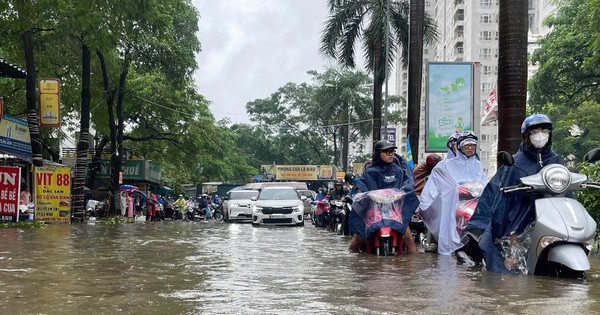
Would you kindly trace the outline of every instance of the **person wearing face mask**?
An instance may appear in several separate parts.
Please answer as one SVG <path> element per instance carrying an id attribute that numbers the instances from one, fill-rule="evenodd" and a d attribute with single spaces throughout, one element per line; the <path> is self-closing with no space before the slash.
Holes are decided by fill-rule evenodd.
<path id="1" fill-rule="evenodd" d="M 466 226 L 465 233 L 469 240 L 465 247 L 466 253 L 471 260 L 480 261 L 484 257 L 487 270 L 495 272 L 508 273 L 516 273 L 506 268 L 499 239 L 505 236 L 515 236 L 521 234 L 529 224 L 535 220 L 535 200 L 544 196 L 539 193 L 526 193 L 518 192 L 504 193 L 500 192 L 500 188 L 520 184 L 520 178 L 538 173 L 545 166 L 551 164 L 563 164 L 561 158 L 551 149 L 552 141 L 552 122 L 545 114 L 532 114 L 524 120 L 521 127 L 522 141 L 517 153 L 513 155 L 515 164 L 511 167 L 503 166 L 499 168 L 497 172 L 485 188 L 480 199 L 475 212 Z M 478 239 L 478 244 L 472 241 Z"/>
<path id="2" fill-rule="evenodd" d="M 476 153 L 478 141 L 477 137 L 471 130 L 461 134 L 457 141 L 456 157 L 441 161 L 434 167 L 429 178 L 420 196 L 420 202 L 421 218 L 438 244 L 425 250 L 429 252 L 435 252 L 437 246 L 437 253 L 444 255 L 449 255 L 463 246 L 457 227 L 456 213 L 461 199 L 460 192 L 462 188 L 474 187 L 480 192 L 487 183 L 487 177 L 479 160 Z"/>

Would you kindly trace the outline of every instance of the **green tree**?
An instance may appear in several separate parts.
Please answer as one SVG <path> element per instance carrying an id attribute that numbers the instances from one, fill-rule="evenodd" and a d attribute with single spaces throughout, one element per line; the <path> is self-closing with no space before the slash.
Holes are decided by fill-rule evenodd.
<path id="1" fill-rule="evenodd" d="M 546 113 L 554 121 L 553 142 L 553 147 L 563 158 L 572 154 L 580 160 L 588 150 L 600 146 L 600 130 L 597 125 L 600 120 L 600 95 L 597 91 L 600 85 L 600 61 L 596 39 L 600 38 L 600 30 L 593 25 L 599 25 L 597 20 L 592 12 L 599 12 L 595 5 L 598 1 L 582 0 L 568 0 L 561 6 L 555 17 L 546 20 L 553 30 L 539 42 L 541 46 L 532 56 L 532 62 L 540 66 L 529 83 L 530 94 L 529 104 L 534 111 Z"/>
<path id="2" fill-rule="evenodd" d="M 366 68 L 373 73 L 374 81 L 373 89 L 372 126 L 372 136 L 374 142 L 380 139 L 382 96 L 383 84 L 387 75 L 385 71 L 387 62 L 389 70 L 393 66 L 396 56 L 396 52 L 402 47 L 401 59 L 405 65 L 408 61 L 409 22 L 408 18 L 409 8 L 407 1 L 353 0 L 329 0 L 329 6 L 330 16 L 327 21 L 321 37 L 321 51 L 325 54 L 336 59 L 343 65 L 351 68 L 355 67 L 355 43 L 361 39 L 366 59 Z M 425 42 L 430 43 L 436 39 L 437 33 L 434 23 L 427 15 L 424 19 L 424 34 Z M 389 33 L 389 46 L 386 46 L 385 34 Z M 389 21 L 387 9 L 390 8 Z"/>

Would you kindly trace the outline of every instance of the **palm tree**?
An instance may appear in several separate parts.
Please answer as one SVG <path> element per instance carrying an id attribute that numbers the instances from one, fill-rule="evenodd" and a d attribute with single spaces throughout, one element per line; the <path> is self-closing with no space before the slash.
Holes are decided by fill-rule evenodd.
<path id="1" fill-rule="evenodd" d="M 374 142 L 380 140 L 382 91 L 386 76 L 386 49 L 388 66 L 393 66 L 399 47 L 403 47 L 401 59 L 405 67 L 408 59 L 409 25 L 409 5 L 407 0 L 329 0 L 330 16 L 326 22 L 321 39 L 321 50 L 324 54 L 337 59 L 343 66 L 355 68 L 355 43 L 361 38 L 365 56 L 367 60 L 366 68 L 373 73 L 374 80 L 373 91 L 373 119 L 372 134 Z M 424 36 L 427 43 L 432 42 L 438 37 L 434 21 L 426 16 L 424 20 Z M 386 30 L 389 30 L 389 47 L 386 47 Z M 387 8 L 390 10 L 388 19 Z"/>
<path id="2" fill-rule="evenodd" d="M 525 112 L 527 92 L 527 44 L 528 22 L 528 2 L 519 0 L 506 0 L 499 3 L 499 47 L 498 70 L 498 101 L 499 137 L 498 151 L 516 152 L 522 139 L 520 132 L 520 126 L 525 116 Z"/>

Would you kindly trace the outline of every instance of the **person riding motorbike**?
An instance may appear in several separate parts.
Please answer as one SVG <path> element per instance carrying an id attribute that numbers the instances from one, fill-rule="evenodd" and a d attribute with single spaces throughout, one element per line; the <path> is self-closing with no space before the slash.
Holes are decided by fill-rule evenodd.
<path id="1" fill-rule="evenodd" d="M 414 190 L 414 179 L 407 162 L 403 157 L 395 154 L 396 146 L 392 143 L 386 140 L 380 140 L 374 147 L 374 151 L 371 165 L 366 169 L 357 184 L 358 190 L 360 192 L 390 188 L 394 188 L 402 190 L 405 194 L 402 206 L 402 219 L 406 226 L 406 231 L 404 231 L 404 242 L 410 255 L 417 252 L 416 246 L 412 234 L 408 225 L 411 217 L 418 205 L 418 200 Z M 350 216 L 350 229 L 354 234 L 348 250 L 355 252 L 360 250 L 364 244 L 366 238 L 363 219 L 353 210 Z"/>
<path id="2" fill-rule="evenodd" d="M 329 199 L 332 200 L 341 200 L 348 194 L 348 190 L 344 187 L 344 183 L 338 180 L 335 184 L 334 188 L 330 191 L 329 195 Z"/>
<path id="3" fill-rule="evenodd" d="M 437 243 L 437 253 L 444 255 L 449 255 L 456 250 L 462 247 L 461 237 L 457 229 L 456 213 L 459 202 L 459 186 L 479 186 L 478 196 L 483 188 L 487 183 L 487 177 L 480 162 L 476 157 L 476 151 L 478 140 L 477 136 L 471 131 L 466 131 L 458 138 L 456 157 L 442 161 L 434 168 L 420 196 L 421 217 Z"/>
<path id="4" fill-rule="evenodd" d="M 466 254 L 477 261 L 483 256 L 487 270 L 496 272 L 513 274 L 517 272 L 506 267 L 499 239 L 505 236 L 515 238 L 524 231 L 527 226 L 535 220 L 535 200 L 544 196 L 539 193 L 523 193 L 518 191 L 506 193 L 501 193 L 500 188 L 519 184 L 522 177 L 538 173 L 545 166 L 551 164 L 563 164 L 561 158 L 551 149 L 553 124 L 549 117 L 543 114 L 533 114 L 525 118 L 521 126 L 522 143 L 514 156 L 514 163 L 512 167 L 503 166 L 499 168 L 484 190 L 474 213 L 467 225 L 465 231 L 469 238 L 466 248 Z M 469 246 L 478 239 L 479 253 L 476 246 Z"/>
<path id="5" fill-rule="evenodd" d="M 178 199 L 174 202 L 174 206 L 179 207 L 179 211 L 180 210 L 182 214 L 183 213 L 185 212 L 187 205 L 187 203 L 182 194 L 180 194 Z"/>

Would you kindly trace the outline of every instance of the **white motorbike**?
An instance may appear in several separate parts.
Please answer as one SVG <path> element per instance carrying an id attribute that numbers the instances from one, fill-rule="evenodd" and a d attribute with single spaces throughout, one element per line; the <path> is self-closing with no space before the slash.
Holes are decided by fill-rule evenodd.
<path id="1" fill-rule="evenodd" d="M 570 192 L 592 188 L 600 189 L 600 183 L 589 182 L 586 175 L 570 172 L 565 166 L 558 164 L 552 164 L 544 167 L 536 174 L 521 178 L 519 185 L 500 188 L 503 193 L 517 191 L 542 193 L 544 197 L 536 200 L 535 205 L 536 219 L 518 239 L 505 240 L 505 252 L 517 254 L 510 258 L 513 263 L 519 264 L 519 260 L 524 273 L 535 275 L 545 275 L 564 278 L 584 278 L 584 272 L 590 269 L 590 265 L 588 257 L 593 245 L 596 228 L 596 223 L 583 206 L 577 200 L 564 196 Z M 514 163 L 514 158 L 507 152 L 499 152 L 497 161 L 511 167 Z M 600 149 L 594 149 L 586 155 L 587 161 L 592 162 L 600 160 Z"/>

